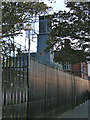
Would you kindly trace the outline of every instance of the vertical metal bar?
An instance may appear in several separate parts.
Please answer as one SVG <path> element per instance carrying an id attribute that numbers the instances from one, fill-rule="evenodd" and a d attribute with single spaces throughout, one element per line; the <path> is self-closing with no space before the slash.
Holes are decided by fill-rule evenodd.
<path id="1" fill-rule="evenodd" d="M 45 114 L 47 110 L 46 104 L 47 105 L 46 103 L 47 101 L 46 88 L 46 83 L 47 85 L 46 80 L 47 76 L 46 78 L 47 72 L 47 66 L 45 64 Z"/>
<path id="2" fill-rule="evenodd" d="M 28 119 L 29 113 L 29 76 L 30 78 L 29 73 L 29 65 L 28 67 L 29 63 L 28 65 L 29 61 L 29 54 L 28 52 L 27 61 L 27 81 L 26 94 L 25 94 L 27 106 L 26 115 Z"/>
<path id="3" fill-rule="evenodd" d="M 25 79 L 25 57 L 23 57 L 23 103 L 25 100 L 25 94 L 24 96 L 25 85 L 24 87 L 25 81 L 24 83 Z"/>
<path id="4" fill-rule="evenodd" d="M 23 55 L 23 85 L 24 85 L 25 73 L 25 57 Z"/>
<path id="5" fill-rule="evenodd" d="M 17 81 L 18 77 L 18 57 L 16 57 L 16 86 L 18 83 Z"/>
<path id="6" fill-rule="evenodd" d="M 2 90 L 3 94 L 3 98 L 2 101 L 4 106 L 4 99 L 5 101 L 4 94 L 4 86 L 5 74 L 5 58 L 3 56 L 3 74 L 2 79 L 2 83 L 3 87 L 2 85 L 3 91 Z"/>
<path id="7" fill-rule="evenodd" d="M 4 75 L 3 84 L 4 92 L 3 90 L 4 94 L 4 106 L 6 103 L 6 92 L 5 94 L 6 90 L 5 84 L 6 76 L 6 59 L 4 59 Z"/>
<path id="8" fill-rule="evenodd" d="M 20 69 L 20 74 L 19 81 L 21 84 L 21 56 L 19 57 L 20 63 L 19 61 L 20 66 L 19 71 Z"/>
<path id="9" fill-rule="evenodd" d="M 21 103 L 21 88 L 20 90 L 20 105 Z"/>
<path id="10" fill-rule="evenodd" d="M 20 77 L 19 79 L 20 75 L 20 59 L 19 61 L 20 57 L 18 55 L 17 60 L 17 95 L 16 93 L 17 97 L 17 103 L 18 105 L 20 100 L 19 97 L 19 93 L 20 89 L 19 91 L 20 83 Z"/>
<path id="11" fill-rule="evenodd" d="M 27 91 L 28 91 L 26 86 L 25 91 L 25 102 L 28 102 L 28 98 Z"/>
<path id="12" fill-rule="evenodd" d="M 9 106 L 11 103 L 11 57 L 9 57 Z"/>
<path id="13" fill-rule="evenodd" d="M 29 76 L 28 63 L 28 55 L 27 58 L 27 82 L 26 95 L 26 102 L 28 102 L 29 98 L 29 94 L 28 96 L 29 91 L 28 93 L 29 85 L 28 84 Z"/>
<path id="14" fill-rule="evenodd" d="M 58 68 L 56 69 L 57 71 L 57 110 L 58 112 L 59 102 L 59 85 L 58 72 Z"/>
<path id="15" fill-rule="evenodd" d="M 3 87 L 2 89 L 3 90 L 2 92 L 2 105 L 4 105 L 4 86 Z M 4 85 L 4 84 L 3 84 Z"/>
<path id="16" fill-rule="evenodd" d="M 28 102 L 30 98 L 29 94 L 30 86 L 29 87 L 30 81 L 30 29 L 28 32 L 28 76 L 27 83 L 28 95 Z"/>
<path id="17" fill-rule="evenodd" d="M 18 57 L 16 57 L 16 87 L 17 85 L 16 92 L 16 103 L 17 105 L 17 100 L 18 96 L 17 98 L 18 93 L 17 95 L 18 83 Z"/>
<path id="18" fill-rule="evenodd" d="M 19 67 L 20 72 L 19 81 L 19 87 L 20 95 L 19 93 L 20 97 L 20 104 L 21 102 L 21 55 L 19 59 L 20 60 L 19 65 L 20 63 L 20 69 Z"/>
<path id="19" fill-rule="evenodd" d="M 26 97 L 27 89 L 26 91 L 27 88 L 27 81 L 28 77 L 27 79 L 28 75 L 28 72 L 27 74 L 28 70 L 27 68 L 28 66 L 27 67 L 28 62 L 27 64 L 28 60 L 27 55 L 25 58 L 25 82 L 24 80 L 25 84 L 25 91 L 24 89 L 25 95 L 24 93 L 25 99 L 25 103 L 27 100 L 26 101 Z"/>
<path id="20" fill-rule="evenodd" d="M 8 89 L 7 90 L 8 85 L 7 87 L 8 81 L 8 56 L 6 59 L 6 74 L 5 87 L 5 106 L 7 106 L 7 99 L 8 99 L 7 95 Z M 8 115 L 7 116 L 7 111 L 6 114 L 6 119 Z"/>
<path id="21" fill-rule="evenodd" d="M 9 86 L 7 85 L 9 81 L 8 80 L 8 58 L 7 56 L 6 65 L 6 104 L 7 106 L 7 101 L 8 97 L 7 99 L 8 95 L 7 96 L 8 92 L 7 94 L 8 90 L 7 88 Z"/>
<path id="22" fill-rule="evenodd" d="M 14 104 L 17 104 L 17 100 L 16 102 L 17 98 L 17 91 L 16 93 L 17 85 L 17 57 L 14 57 L 14 77 L 15 75 L 14 80 Z"/>
<path id="23" fill-rule="evenodd" d="M 10 73 L 11 71 L 10 76 L 11 80 L 10 81 L 10 91 L 11 103 L 10 103 L 11 105 L 13 100 L 12 97 L 12 88 L 13 76 L 13 58 L 11 56 L 10 60 L 11 58 L 10 62 L 11 60 L 11 69 Z"/>
<path id="24" fill-rule="evenodd" d="M 13 83 L 12 81 L 13 87 L 12 85 L 13 89 L 12 92 L 13 90 L 13 105 L 14 103 L 14 76 L 15 78 L 14 71 L 15 71 L 14 68 L 15 70 L 14 66 L 15 62 L 14 64 L 14 56 L 13 59 Z"/>
<path id="25" fill-rule="evenodd" d="M 16 90 L 16 105 L 17 103 L 17 88 Z"/>
<path id="26" fill-rule="evenodd" d="M 25 88 L 23 88 L 23 104 L 25 101 Z"/>

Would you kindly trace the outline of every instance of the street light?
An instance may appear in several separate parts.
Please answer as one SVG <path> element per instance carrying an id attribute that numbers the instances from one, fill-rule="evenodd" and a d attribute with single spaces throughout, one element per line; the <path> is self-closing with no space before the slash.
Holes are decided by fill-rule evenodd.
<path id="1" fill-rule="evenodd" d="M 30 31 L 32 30 L 31 25 L 32 24 L 26 24 L 24 28 L 25 31 L 28 31 L 28 74 L 27 81 L 28 93 L 28 101 L 30 97 L 29 96 L 29 89 L 30 85 L 29 87 L 30 81 Z"/>
<path id="2" fill-rule="evenodd" d="M 23 23 L 16 23 L 18 24 L 14 24 L 16 25 L 14 26 L 16 30 L 23 30 L 28 31 L 28 74 L 27 81 L 28 95 L 28 101 L 29 99 L 29 91 L 30 77 L 30 32 L 32 29 L 31 24 L 26 24 L 25 27 Z"/>

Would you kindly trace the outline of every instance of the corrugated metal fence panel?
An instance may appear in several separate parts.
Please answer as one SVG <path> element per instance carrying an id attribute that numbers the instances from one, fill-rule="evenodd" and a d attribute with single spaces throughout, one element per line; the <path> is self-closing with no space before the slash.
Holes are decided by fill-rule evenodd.
<path id="1" fill-rule="evenodd" d="M 40 114 L 49 112 L 50 111 L 54 110 L 55 113 L 55 109 L 61 110 L 60 111 L 61 114 L 62 112 L 70 109 L 83 102 L 87 99 L 84 93 L 86 94 L 86 90 L 88 90 L 88 85 L 87 87 L 88 81 L 86 80 L 84 80 L 80 78 L 74 76 L 61 71 L 57 69 L 54 69 L 45 65 L 44 65 L 32 60 L 31 63 L 31 91 L 33 91 L 35 96 L 31 98 L 32 107 L 30 108 L 34 109 L 34 111 L 30 113 L 34 114 L 32 116 L 36 115 L 40 115 Z M 38 105 L 34 102 L 36 101 L 38 104 Z M 32 92 L 31 93 L 32 95 Z M 36 107 L 33 107 L 34 106 Z M 41 109 L 38 109 L 39 108 Z"/>
<path id="2" fill-rule="evenodd" d="M 3 58 L 3 118 L 26 118 L 24 117 L 28 118 L 47 115 L 48 112 L 51 117 L 53 116 L 51 115 L 59 112 L 59 114 L 74 107 L 79 104 L 87 100 L 87 93 L 90 89 L 89 87 L 90 83 L 89 81 L 82 79 L 78 77 L 73 77 L 75 76 L 66 73 L 56 68 L 56 69 L 40 63 L 36 61 L 31 59 L 31 70 L 30 75 L 29 88 L 27 87 L 27 83 L 28 77 L 27 79 L 28 73 L 28 68 L 27 64 L 28 59 L 23 57 L 23 58 L 18 57 L 16 58 Z M 29 102 L 28 99 L 28 94 L 27 89 L 29 89 Z M 52 114 L 49 112 L 52 111 Z M 11 64 L 11 62 L 13 63 L 15 64 Z"/>
<path id="3" fill-rule="evenodd" d="M 65 79 L 63 72 L 58 70 L 58 104 L 57 102 L 58 106 L 58 110 L 61 111 L 65 110 L 64 109 L 64 98 L 63 93 L 65 92 L 65 88 L 64 77 Z"/>
<path id="4" fill-rule="evenodd" d="M 77 76 L 75 79 L 75 99 L 76 105 L 79 105 L 80 91 L 80 78 L 79 80 Z"/>
<path id="5" fill-rule="evenodd" d="M 47 99 L 46 103 L 47 109 L 46 107 L 47 111 L 49 111 L 55 108 L 56 108 L 57 104 L 57 80 L 56 76 L 57 78 L 56 73 L 57 72 L 56 69 L 51 68 L 47 67 L 46 76 L 47 76 L 46 79 L 47 77 L 46 82 L 46 90 L 47 88 L 46 92 L 47 90 L 46 99 Z"/>
<path id="6" fill-rule="evenodd" d="M 30 83 L 30 89 L 29 87 L 30 91 L 30 100 L 28 104 L 28 108 L 29 114 L 28 112 L 29 116 L 27 117 L 33 117 L 40 114 L 45 112 L 45 93 L 46 95 L 45 90 L 46 85 L 45 87 L 46 71 L 45 73 L 46 69 L 45 65 L 39 63 L 33 60 L 31 60 L 31 70 L 30 77 L 30 81 L 29 85 Z"/>
<path id="7" fill-rule="evenodd" d="M 71 96 L 72 98 L 72 81 L 71 83 L 72 79 L 71 76 L 72 78 L 72 76 L 66 73 L 66 110 L 70 109 L 71 107 L 72 101 Z"/>
<path id="8" fill-rule="evenodd" d="M 71 79 L 72 85 L 72 108 L 75 107 L 75 76 L 72 75 L 72 81 Z"/>

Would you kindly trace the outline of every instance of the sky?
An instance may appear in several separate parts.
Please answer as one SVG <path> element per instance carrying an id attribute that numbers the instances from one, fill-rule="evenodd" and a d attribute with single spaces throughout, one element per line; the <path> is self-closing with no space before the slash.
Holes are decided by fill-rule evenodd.
<path id="1" fill-rule="evenodd" d="M 67 10 L 68 12 L 69 9 L 65 7 L 64 0 L 56 0 L 56 3 L 55 1 L 54 3 L 55 0 L 39 0 L 42 1 L 49 6 L 51 6 L 53 8 L 53 12 L 56 11 L 63 10 Z M 15 40 L 16 42 L 22 44 L 20 45 L 25 45 L 25 33 L 23 30 L 23 37 L 20 37 L 20 35 L 17 39 L 16 37 Z M 37 50 L 37 39 L 33 40 L 36 42 L 31 42 L 31 46 L 30 49 L 31 47 L 31 52 L 36 52 Z M 36 25 L 35 23 L 35 27 L 37 31 L 38 30 L 39 26 L 38 22 Z M 89 63 L 88 70 L 88 74 L 90 77 L 90 65 Z M 51 4 L 50 1 L 53 1 Z M 27 43 L 28 45 L 28 41 L 27 39 Z"/>
<path id="2" fill-rule="evenodd" d="M 54 11 L 55 10 L 66 10 L 68 8 L 65 8 L 64 0 L 57 0 L 55 1 L 57 2 L 53 2 L 56 0 L 50 0 L 51 1 L 47 0 L 41 0 L 44 1 L 45 5 L 46 3 L 47 5 L 52 7 Z M 52 3 L 49 2 L 52 1 Z"/>
<path id="3" fill-rule="evenodd" d="M 48 13 L 50 13 L 54 12 L 55 10 L 55 12 L 61 10 L 67 10 L 69 9 L 65 8 L 64 0 L 56 0 L 56 3 L 55 1 L 54 3 L 55 0 L 38 0 L 41 1 L 48 5 L 49 6 L 50 6 L 54 9 Z M 20 35 L 17 37 L 15 37 L 15 42 L 16 42 L 22 45 L 25 45 L 25 31 L 21 31 L 23 32 L 23 37 L 20 36 Z M 37 50 L 37 42 L 31 42 L 31 51 L 36 52 Z M 35 24 L 35 30 L 39 30 L 39 24 L 37 24 L 39 23 Z M 27 42 L 26 46 L 28 46 L 27 43 L 28 45 L 28 40 L 26 40 L 26 44 Z M 53 1 L 51 4 L 50 1 Z M 35 39 L 34 41 L 36 41 Z"/>

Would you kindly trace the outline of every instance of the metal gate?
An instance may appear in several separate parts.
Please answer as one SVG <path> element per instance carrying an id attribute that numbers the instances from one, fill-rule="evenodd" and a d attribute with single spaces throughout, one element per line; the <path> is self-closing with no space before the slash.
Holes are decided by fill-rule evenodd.
<path id="1" fill-rule="evenodd" d="M 8 54 L 4 54 L 4 53 L 3 51 L 2 64 L 2 87 L 3 85 L 2 92 L 2 99 L 3 105 L 2 104 L 3 113 L 2 111 L 3 115 L 2 114 L 3 118 L 26 118 L 27 110 L 28 92 L 27 88 L 28 72 L 28 56 L 23 56 L 23 52 L 22 54 L 18 54 L 18 51 L 17 53 L 16 49 L 14 45 L 14 50 L 7 48 L 7 51 L 4 52 Z M 22 46 L 19 45 L 19 49 L 23 51 Z"/>

